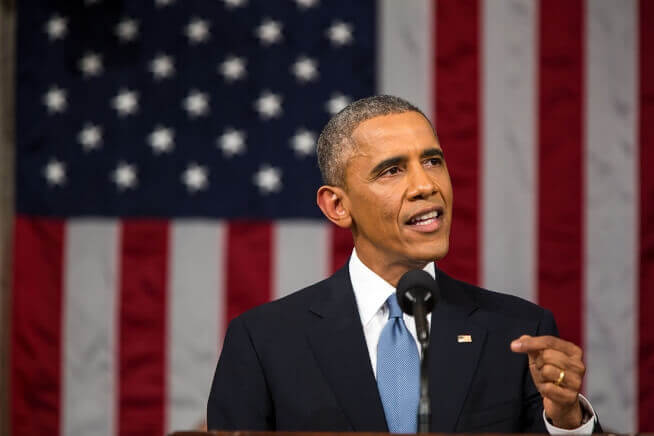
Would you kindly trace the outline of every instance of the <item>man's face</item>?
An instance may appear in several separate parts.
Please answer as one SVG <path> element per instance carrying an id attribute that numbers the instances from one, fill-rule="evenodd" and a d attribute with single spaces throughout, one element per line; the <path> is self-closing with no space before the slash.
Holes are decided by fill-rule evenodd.
<path id="1" fill-rule="evenodd" d="M 345 173 L 346 202 L 352 218 L 355 246 L 360 257 L 369 267 L 385 268 L 391 265 L 421 266 L 427 262 L 443 258 L 448 253 L 453 199 L 452 186 L 441 148 L 430 125 L 422 115 L 415 111 L 372 118 L 360 124 L 352 133 L 356 144 L 355 150 L 348 162 Z"/>

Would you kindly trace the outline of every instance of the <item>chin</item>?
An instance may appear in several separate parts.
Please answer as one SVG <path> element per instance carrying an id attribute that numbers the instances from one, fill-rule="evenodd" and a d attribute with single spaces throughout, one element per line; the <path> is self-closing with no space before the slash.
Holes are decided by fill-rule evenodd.
<path id="1" fill-rule="evenodd" d="M 438 261 L 444 258 L 447 254 L 449 250 L 449 240 L 445 243 L 431 244 L 425 247 L 418 250 L 412 250 L 411 259 L 417 261 L 421 262 L 425 262 Z"/>
<path id="2" fill-rule="evenodd" d="M 430 244 L 418 252 L 416 253 L 419 260 L 429 262 L 434 261 L 438 261 L 444 258 L 447 254 L 450 248 L 450 242 L 447 238 L 445 241 L 440 241 Z"/>

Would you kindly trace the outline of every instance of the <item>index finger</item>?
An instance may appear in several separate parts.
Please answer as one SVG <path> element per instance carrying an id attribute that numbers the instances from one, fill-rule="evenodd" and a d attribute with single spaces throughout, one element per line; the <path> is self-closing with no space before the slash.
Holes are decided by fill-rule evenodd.
<path id="1" fill-rule="evenodd" d="M 582 354 L 581 348 L 571 342 L 559 338 L 554 336 L 541 336 L 533 337 L 524 335 L 512 342 L 511 347 L 514 352 L 530 353 L 537 352 L 547 349 L 553 349 L 564 353 L 569 356 L 581 358 Z"/>

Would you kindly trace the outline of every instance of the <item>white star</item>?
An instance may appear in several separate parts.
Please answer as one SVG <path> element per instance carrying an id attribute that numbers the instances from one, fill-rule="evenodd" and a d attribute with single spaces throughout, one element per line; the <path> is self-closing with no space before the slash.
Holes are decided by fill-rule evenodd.
<path id="1" fill-rule="evenodd" d="M 244 6 L 247 4 L 247 0 L 222 0 L 225 2 L 225 6 L 229 9 L 231 9 Z"/>
<path id="2" fill-rule="evenodd" d="M 264 91 L 259 98 L 255 101 L 255 108 L 259 113 L 261 118 L 264 119 L 276 118 L 280 116 L 283 111 L 281 106 L 282 98 L 279 94 L 275 94 L 268 91 Z"/>
<path id="3" fill-rule="evenodd" d="M 138 33 L 138 23 L 136 20 L 129 18 L 125 18 L 119 22 L 115 29 L 115 33 L 122 42 L 128 42 L 133 41 L 137 37 Z"/>
<path id="4" fill-rule="evenodd" d="M 291 143 L 292 147 L 297 155 L 301 157 L 309 155 L 313 153 L 315 149 L 316 139 L 316 135 L 312 132 L 303 128 L 301 128 L 296 131 L 296 133 L 291 139 Z"/>
<path id="5" fill-rule="evenodd" d="M 117 186 L 120 191 L 122 191 L 126 189 L 135 188 L 138 183 L 136 169 L 134 165 L 131 165 L 124 162 L 120 162 L 116 168 L 111 174 L 111 179 Z"/>
<path id="6" fill-rule="evenodd" d="M 90 123 L 86 123 L 83 128 L 79 133 L 77 138 L 80 143 L 85 151 L 90 151 L 99 148 L 102 143 L 102 129 L 100 126 Z"/>
<path id="7" fill-rule="evenodd" d="M 332 45 L 338 46 L 342 46 L 351 43 L 353 38 L 352 35 L 353 28 L 350 24 L 340 21 L 335 21 L 332 25 L 326 32 L 327 37 L 332 41 Z"/>
<path id="8" fill-rule="evenodd" d="M 342 94 L 338 93 L 334 93 L 330 99 L 327 102 L 325 106 L 326 110 L 332 115 L 334 115 L 347 106 L 351 102 L 350 98 Z"/>
<path id="9" fill-rule="evenodd" d="M 162 7 L 167 6 L 173 3 L 174 3 L 175 0 L 155 0 L 155 5 L 158 7 Z"/>
<path id="10" fill-rule="evenodd" d="M 82 72 L 85 77 L 94 76 L 100 75 L 103 71 L 102 56 L 98 54 L 91 52 L 87 52 L 78 62 L 78 66 Z"/>
<path id="11" fill-rule="evenodd" d="M 262 194 L 267 194 L 280 191 L 282 186 L 281 179 L 282 173 L 280 169 L 266 164 L 264 164 L 254 176 L 254 183 L 259 189 Z"/>
<path id="12" fill-rule="evenodd" d="M 193 193 L 197 191 L 206 189 L 208 185 L 208 172 L 206 167 L 197 165 L 196 163 L 191 163 L 183 173 L 181 178 L 183 183 L 186 185 L 189 192 Z"/>
<path id="13" fill-rule="evenodd" d="M 217 140 L 219 146 L 222 150 L 225 157 L 229 158 L 236 154 L 240 154 L 244 152 L 246 147 L 245 143 L 245 139 L 246 135 L 245 132 L 237 130 L 231 128 L 227 128 L 221 136 Z"/>
<path id="14" fill-rule="evenodd" d="M 299 82 L 303 83 L 315 80 L 319 74 L 317 68 L 317 62 L 314 60 L 304 56 L 301 56 L 293 65 L 291 70 L 296 77 Z"/>
<path id="15" fill-rule="evenodd" d="M 314 7 L 315 6 L 319 3 L 319 0 L 295 0 L 299 8 L 303 10 Z"/>
<path id="16" fill-rule="evenodd" d="M 207 114 L 209 110 L 208 99 L 208 94 L 200 92 L 196 90 L 192 90 L 186 98 L 184 99 L 183 104 L 184 109 L 185 109 L 190 117 L 195 118 L 193 117 L 203 116 Z"/>
<path id="17" fill-rule="evenodd" d="M 47 21 L 44 27 L 49 39 L 54 40 L 63 39 L 67 34 L 68 30 L 67 26 L 68 22 L 68 19 L 57 14 L 55 14 Z"/>
<path id="18" fill-rule="evenodd" d="M 134 114 L 138 111 L 138 93 L 125 89 L 121 89 L 117 95 L 112 99 L 112 106 L 118 113 L 121 117 Z"/>
<path id="19" fill-rule="evenodd" d="M 280 41 L 283 37 L 281 32 L 282 26 L 280 22 L 267 18 L 263 20 L 261 25 L 257 27 L 255 31 L 256 35 L 260 40 L 263 45 L 268 45 L 276 43 Z"/>
<path id="20" fill-rule="evenodd" d="M 43 174 L 46 179 L 48 184 L 52 186 L 60 186 L 64 184 L 66 180 L 66 167 L 64 163 L 55 159 L 51 159 L 44 169 Z"/>
<path id="21" fill-rule="evenodd" d="M 66 90 L 60 88 L 56 86 L 52 86 L 44 96 L 43 98 L 43 102 L 47 107 L 49 113 L 59 113 L 64 112 L 67 107 L 67 97 Z"/>
<path id="22" fill-rule="evenodd" d="M 158 54 L 150 63 L 150 67 L 149 68 L 153 75 L 156 81 L 157 80 L 171 77 L 175 74 L 174 59 L 170 56 L 162 54 Z"/>
<path id="23" fill-rule="evenodd" d="M 188 38 L 190 43 L 193 44 L 204 42 L 210 37 L 209 29 L 209 25 L 208 21 L 196 18 L 193 18 L 187 25 L 185 29 L 185 33 Z"/>
<path id="24" fill-rule="evenodd" d="M 174 147 L 174 130 L 160 126 L 156 126 L 154 130 L 148 136 L 148 141 L 153 150 L 155 154 L 170 152 Z"/>
<path id="25" fill-rule="evenodd" d="M 219 69 L 220 73 L 223 75 L 226 81 L 231 82 L 245 77 L 247 73 L 245 67 L 246 63 L 246 59 L 233 56 L 229 56 L 220 64 Z"/>

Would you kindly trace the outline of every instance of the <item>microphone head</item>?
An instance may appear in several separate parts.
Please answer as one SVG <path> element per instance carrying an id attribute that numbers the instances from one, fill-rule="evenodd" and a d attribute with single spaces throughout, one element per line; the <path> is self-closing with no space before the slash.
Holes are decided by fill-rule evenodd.
<path id="1" fill-rule="evenodd" d="M 430 313 L 438 301 L 439 297 L 439 289 L 437 281 L 428 273 L 423 270 L 410 270 L 403 275 L 399 281 L 397 287 L 397 298 L 399 305 L 404 312 L 413 316 L 414 312 L 414 304 L 423 302 L 425 313 Z"/>

